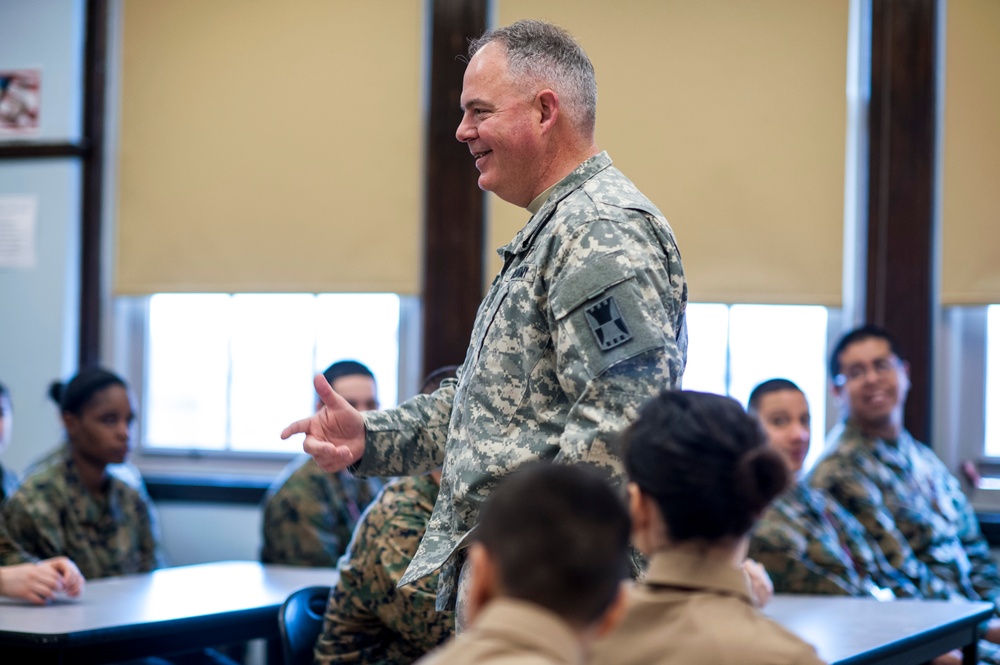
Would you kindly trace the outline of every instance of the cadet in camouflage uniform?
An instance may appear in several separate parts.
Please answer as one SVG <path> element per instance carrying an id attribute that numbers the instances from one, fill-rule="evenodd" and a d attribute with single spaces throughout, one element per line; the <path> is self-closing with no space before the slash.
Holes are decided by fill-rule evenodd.
<path id="1" fill-rule="evenodd" d="M 451 636 L 454 631 L 454 613 L 435 611 L 437 576 L 431 575 L 401 588 L 395 588 L 416 551 L 437 497 L 440 471 L 428 475 L 403 478 L 389 483 L 362 516 L 348 550 L 338 564 L 339 578 L 331 593 L 321 634 L 316 645 L 316 662 L 325 665 L 348 663 L 399 665 L 412 662 Z"/>
<path id="2" fill-rule="evenodd" d="M 971 507 L 958 482 L 931 449 L 913 439 L 903 426 L 903 408 L 909 387 L 908 366 L 902 359 L 895 342 L 887 332 L 874 326 L 864 326 L 845 334 L 831 352 L 830 365 L 836 392 L 846 406 L 846 419 L 829 433 L 826 453 L 809 475 L 810 484 L 829 493 L 867 529 L 894 568 L 907 573 L 919 586 L 923 580 L 935 579 L 964 598 L 997 602 L 1000 591 L 1000 574 Z M 994 620 L 983 635 L 992 642 L 1000 642 L 1000 628 Z"/>
<path id="3" fill-rule="evenodd" d="M 390 411 L 362 414 L 354 412 L 317 377 L 316 388 L 326 407 L 310 418 L 293 423 L 281 434 L 308 433 L 303 447 L 328 471 L 354 464 L 358 475 L 409 475 L 444 467 L 440 493 L 426 534 L 401 584 L 406 585 L 440 568 L 439 609 L 452 608 L 461 555 L 481 506 L 499 481 L 524 462 L 540 459 L 588 464 L 602 469 L 617 486 L 625 483 L 615 443 L 618 432 L 635 417 L 639 405 L 664 387 L 679 386 L 686 358 L 686 282 L 673 232 L 660 212 L 594 144 L 596 85 L 591 63 L 577 43 L 561 28 L 536 21 L 522 21 L 490 32 L 471 44 L 461 100 L 465 115 L 456 135 L 476 158 L 480 187 L 533 213 L 524 228 L 499 252 L 504 262 L 479 310 L 468 350 L 456 383 L 448 383 L 432 395 L 419 395 Z"/>
<path id="4" fill-rule="evenodd" d="M 67 386 L 54 384 L 50 394 L 60 405 L 69 445 L 28 474 L 21 486 L 4 504 L 3 513 L 11 538 L 30 555 L 39 558 L 66 556 L 73 559 L 88 579 L 150 571 L 161 565 L 154 515 L 148 496 L 107 471 L 108 465 L 123 462 L 130 448 L 133 411 L 124 381 L 112 373 L 96 368 L 82 370 Z"/>
<path id="5" fill-rule="evenodd" d="M 333 567 L 346 549 L 361 513 L 378 492 L 380 482 L 355 479 L 346 471 L 332 474 L 325 472 L 308 455 L 302 455 L 290 463 L 274 482 L 263 500 L 263 545 L 261 556 L 262 562 L 301 566 Z M 348 360 L 334 363 L 324 371 L 324 378 L 358 410 L 368 410 L 377 408 L 375 379 L 370 369 L 359 362 Z"/>
<path id="6" fill-rule="evenodd" d="M 872 595 L 882 599 L 893 597 L 950 597 L 944 585 L 922 592 L 904 575 L 892 568 L 876 544 L 870 541 L 864 527 L 829 496 L 799 480 L 772 503 L 755 526 L 748 555 L 764 565 L 778 593 L 824 594 L 861 596 Z M 752 390 L 747 411 L 757 417 L 767 434 L 769 445 L 781 453 L 793 474 L 800 472 L 810 444 L 810 414 L 805 396 L 797 385 L 785 379 L 771 379 L 760 384 Z"/>
<path id="7" fill-rule="evenodd" d="M 64 556 L 43 561 L 39 561 L 24 552 L 9 536 L 2 514 L 0 512 L 0 596 L 12 597 L 39 604 L 43 604 L 51 600 L 58 593 L 65 593 L 70 596 L 78 596 L 84 585 L 84 580 L 75 564 Z"/>

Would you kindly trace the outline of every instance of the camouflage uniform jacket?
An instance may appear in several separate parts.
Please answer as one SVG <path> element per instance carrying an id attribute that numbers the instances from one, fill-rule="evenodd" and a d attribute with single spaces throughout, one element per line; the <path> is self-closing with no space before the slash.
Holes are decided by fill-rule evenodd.
<path id="1" fill-rule="evenodd" d="M 996 602 L 1000 589 L 1000 575 L 974 513 L 957 480 L 929 448 L 916 441 L 904 429 L 895 442 L 867 437 L 849 422 L 833 428 L 828 438 L 827 451 L 810 474 L 810 484 L 828 492 L 865 527 L 877 542 L 891 565 L 907 574 L 927 597 L 941 597 L 924 589 L 945 587 L 950 595 Z"/>
<path id="2" fill-rule="evenodd" d="M 4 518 L 2 512 L 0 512 L 0 566 L 6 566 L 19 564 L 34 560 L 34 558 L 26 554 L 11 537 L 7 530 Z"/>
<path id="3" fill-rule="evenodd" d="M 348 550 L 339 563 L 339 578 L 331 593 L 322 631 L 316 646 L 316 664 L 327 665 L 346 663 L 372 664 L 400 664 L 412 662 L 451 636 L 455 625 L 454 613 L 435 611 L 437 576 L 431 575 L 401 589 L 396 586 L 417 549 L 438 494 L 438 485 L 428 476 L 400 478 L 388 484 L 362 516 Z"/>
<path id="4" fill-rule="evenodd" d="M 66 556 L 73 560 L 86 578 L 91 579 L 150 571 L 162 565 L 157 538 L 155 516 L 148 496 L 109 473 L 104 496 L 95 498 L 83 484 L 67 448 L 62 454 L 54 456 L 45 464 L 39 466 L 25 478 L 21 486 L 4 504 L 4 515 L 11 537 L 31 555 L 42 559 L 57 556 Z"/>
<path id="5" fill-rule="evenodd" d="M 438 609 L 453 608 L 458 559 L 455 555 L 474 526 L 480 507 L 498 482 L 520 464 L 537 459 L 590 464 L 605 470 L 615 483 L 624 485 L 624 473 L 614 444 L 619 431 L 635 418 L 639 405 L 662 389 L 679 386 L 685 363 L 687 339 L 685 319 L 687 287 L 673 232 L 657 208 L 602 153 L 586 161 L 553 188 L 546 200 L 508 245 L 499 250 L 504 262 L 478 311 L 466 357 L 454 380 L 446 380 L 434 394 L 416 396 L 393 410 L 364 413 L 367 435 L 365 454 L 354 471 L 362 475 L 406 475 L 429 471 L 443 464 L 441 491 L 423 541 L 401 584 L 411 582 L 441 567 Z"/>
<path id="6" fill-rule="evenodd" d="M 262 562 L 301 566 L 333 567 L 346 549 L 361 513 L 377 493 L 379 482 L 353 478 L 348 472 L 331 474 L 324 471 L 308 455 L 302 455 L 290 463 L 274 482 L 264 499 L 263 520 L 263 546 L 261 556 Z"/>
<path id="7" fill-rule="evenodd" d="M 777 593 L 824 594 L 862 596 L 878 592 L 878 587 L 891 590 L 895 597 L 920 597 L 920 593 L 908 578 L 891 567 L 878 547 L 870 542 L 863 526 L 825 493 L 799 481 L 774 501 L 754 527 L 748 555 L 765 566 Z"/>

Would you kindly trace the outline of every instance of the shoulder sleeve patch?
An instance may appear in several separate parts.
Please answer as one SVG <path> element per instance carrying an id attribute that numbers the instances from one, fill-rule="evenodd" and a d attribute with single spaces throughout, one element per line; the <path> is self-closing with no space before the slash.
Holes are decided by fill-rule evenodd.
<path id="1" fill-rule="evenodd" d="M 613 296 L 610 295 L 585 308 L 585 315 L 590 328 L 597 340 L 598 346 L 604 351 L 612 349 L 632 339 L 632 334 Z"/>

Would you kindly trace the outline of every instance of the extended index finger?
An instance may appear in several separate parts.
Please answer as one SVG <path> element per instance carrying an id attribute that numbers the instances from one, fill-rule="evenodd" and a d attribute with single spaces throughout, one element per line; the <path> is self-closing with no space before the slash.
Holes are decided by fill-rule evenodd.
<path id="1" fill-rule="evenodd" d="M 283 429 L 280 435 L 281 440 L 285 440 L 294 435 L 308 432 L 311 417 L 307 417 L 296 421 L 290 424 Z"/>

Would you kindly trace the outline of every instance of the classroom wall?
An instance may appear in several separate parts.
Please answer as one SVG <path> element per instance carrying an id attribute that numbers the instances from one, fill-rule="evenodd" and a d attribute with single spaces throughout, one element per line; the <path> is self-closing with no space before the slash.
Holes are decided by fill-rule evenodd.
<path id="1" fill-rule="evenodd" d="M 33 232 L 37 258 L 29 267 L 0 267 L 0 380 L 11 390 L 14 412 L 13 436 L 9 449 L 0 455 L 0 462 L 18 471 L 57 445 L 61 433 L 55 408 L 45 395 L 50 381 L 67 376 L 76 367 L 79 312 L 79 221 L 81 170 L 76 160 L 68 157 L 0 161 L 0 205 L 4 196 L 29 196 L 37 202 L 37 217 Z M 6 0 L 0 4 L 0 68 L 41 68 L 41 139 L 53 143 L 79 140 L 82 85 L 82 45 L 84 26 L 84 0 Z"/>

